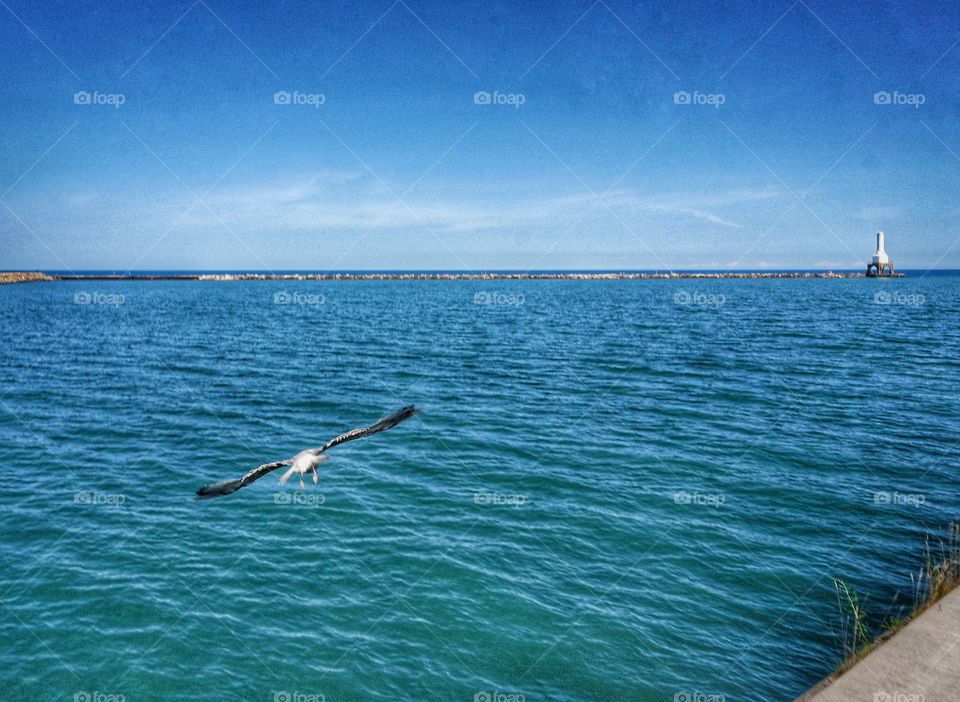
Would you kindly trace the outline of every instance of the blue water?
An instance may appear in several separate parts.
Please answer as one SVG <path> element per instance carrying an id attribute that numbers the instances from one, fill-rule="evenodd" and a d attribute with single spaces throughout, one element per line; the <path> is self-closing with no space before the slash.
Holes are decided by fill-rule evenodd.
<path id="1" fill-rule="evenodd" d="M 430 282 L 66 282 L 0 286 L 0 698 L 22 700 L 155 700 L 472 700 L 481 692 L 534 700 L 671 700 L 681 692 L 722 695 L 728 700 L 791 700 L 837 663 L 839 618 L 832 578 L 841 576 L 864 597 L 875 620 L 909 604 L 909 573 L 919 565 L 924 540 L 959 515 L 960 278 L 942 275 L 889 280 Z M 385 433 L 333 449 L 317 488 L 279 490 L 274 475 L 219 501 L 195 502 L 195 488 L 312 446 L 410 402 L 423 414 Z"/>

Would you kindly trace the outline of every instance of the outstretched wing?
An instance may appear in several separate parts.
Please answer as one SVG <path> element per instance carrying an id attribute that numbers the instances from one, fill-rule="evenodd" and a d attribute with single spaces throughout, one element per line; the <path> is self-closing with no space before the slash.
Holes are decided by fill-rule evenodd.
<path id="1" fill-rule="evenodd" d="M 420 412 L 416 407 L 411 405 L 403 408 L 382 418 L 370 426 L 351 430 L 332 439 L 319 448 L 309 450 L 316 455 L 320 454 L 340 444 L 353 440 L 366 437 L 393 427 Z"/>
<path id="2" fill-rule="evenodd" d="M 209 499 L 220 496 L 230 494 L 262 477 L 267 474 L 283 466 L 292 464 L 292 459 L 282 460 L 264 464 L 250 471 L 240 478 L 208 485 L 197 490 L 196 495 L 201 499 Z"/>
<path id="3" fill-rule="evenodd" d="M 197 490 L 196 495 L 201 499 L 209 499 L 232 493 L 283 466 L 289 465 L 293 462 L 293 458 L 284 460 L 266 463 L 250 471 L 240 478 L 208 485 Z M 408 406 L 382 418 L 368 427 L 353 429 L 329 441 L 319 448 L 310 450 L 316 455 L 320 454 L 331 448 L 348 441 L 365 437 L 391 428 L 403 421 L 413 416 L 419 411 L 413 406 Z"/>

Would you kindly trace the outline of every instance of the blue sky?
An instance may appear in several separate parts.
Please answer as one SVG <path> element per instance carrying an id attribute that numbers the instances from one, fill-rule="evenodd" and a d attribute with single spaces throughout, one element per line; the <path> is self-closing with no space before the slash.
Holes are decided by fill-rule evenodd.
<path id="1" fill-rule="evenodd" d="M 876 229 L 887 231 L 887 249 L 898 268 L 960 268 L 960 95 L 960 6 L 955 2 L 623 2 L 432 2 L 405 0 L 343 4 L 292 0 L 274 3 L 205 0 L 157 3 L 0 1 L 0 269 L 471 269 L 860 268 L 872 253 Z"/>

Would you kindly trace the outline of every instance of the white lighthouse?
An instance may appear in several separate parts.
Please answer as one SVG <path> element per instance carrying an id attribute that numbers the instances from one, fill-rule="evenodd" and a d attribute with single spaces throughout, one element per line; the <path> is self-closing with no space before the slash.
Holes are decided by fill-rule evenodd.
<path id="1" fill-rule="evenodd" d="M 877 247 L 871 262 L 867 264 L 867 268 L 866 275 L 869 277 L 894 276 L 894 268 L 884 248 L 884 231 L 878 231 L 876 236 L 877 240 Z"/>

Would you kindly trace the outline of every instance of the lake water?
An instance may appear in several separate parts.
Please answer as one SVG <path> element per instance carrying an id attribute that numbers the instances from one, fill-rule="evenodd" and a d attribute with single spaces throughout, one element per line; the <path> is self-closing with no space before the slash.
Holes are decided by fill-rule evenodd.
<path id="1" fill-rule="evenodd" d="M 909 605 L 910 573 L 919 566 L 925 534 L 936 534 L 959 514 L 960 276 L 917 276 L 899 280 L 428 282 L 67 282 L 0 286 L 0 697 L 13 700 L 252 700 L 301 702 L 351 700 L 693 700 L 710 694 L 730 700 L 789 700 L 829 672 L 838 661 L 838 611 L 832 578 L 841 576 L 864 598 L 875 622 Z M 332 449 L 318 487 L 280 489 L 272 475 L 233 495 L 205 503 L 193 500 L 194 489 L 311 446 L 412 402 L 424 412 L 394 430 Z"/>

